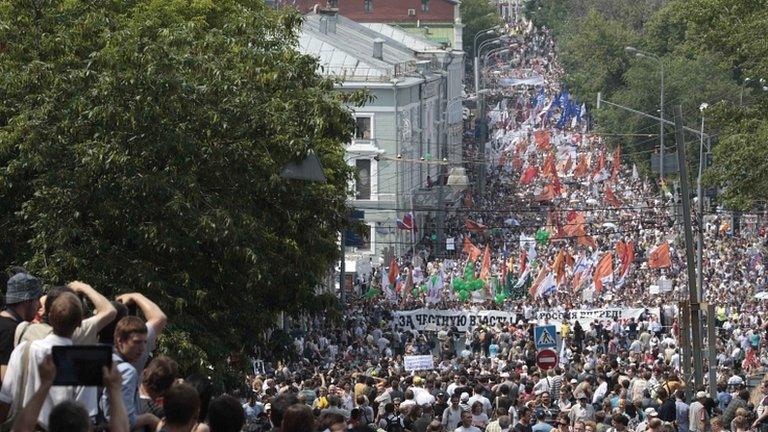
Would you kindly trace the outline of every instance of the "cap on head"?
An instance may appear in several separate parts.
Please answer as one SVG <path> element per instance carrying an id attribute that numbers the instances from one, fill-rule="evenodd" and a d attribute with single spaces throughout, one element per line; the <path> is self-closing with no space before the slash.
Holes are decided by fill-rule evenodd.
<path id="1" fill-rule="evenodd" d="M 10 305 L 16 304 L 30 300 L 39 299 L 42 295 L 41 283 L 39 279 L 25 272 L 21 272 L 12 276 L 7 283 L 7 289 L 5 297 L 5 304 Z"/>

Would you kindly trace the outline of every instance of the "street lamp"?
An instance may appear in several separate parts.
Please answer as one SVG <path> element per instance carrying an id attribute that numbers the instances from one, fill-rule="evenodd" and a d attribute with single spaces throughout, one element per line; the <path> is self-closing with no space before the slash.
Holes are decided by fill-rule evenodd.
<path id="1" fill-rule="evenodd" d="M 659 166 L 660 180 L 663 181 L 664 177 L 664 147 L 665 149 L 664 140 L 664 65 L 661 58 L 649 52 L 643 51 L 631 46 L 628 46 L 624 49 L 629 53 L 634 55 L 637 57 L 652 59 L 659 63 L 660 71 L 660 123 L 660 139 Z"/>
<path id="2" fill-rule="evenodd" d="M 496 44 L 500 43 L 500 38 L 496 38 L 494 39 L 490 39 L 482 42 L 479 47 L 476 47 L 474 54 L 474 76 L 475 92 L 479 91 L 480 85 L 480 53 L 484 46 L 492 44 Z"/>

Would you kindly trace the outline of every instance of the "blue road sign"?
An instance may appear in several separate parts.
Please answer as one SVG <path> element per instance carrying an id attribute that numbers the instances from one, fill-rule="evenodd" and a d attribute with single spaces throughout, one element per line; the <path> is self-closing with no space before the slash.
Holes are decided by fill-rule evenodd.
<path id="1" fill-rule="evenodd" d="M 545 326 L 535 326 L 534 331 L 535 346 L 537 350 L 548 348 L 557 348 L 557 333 L 555 325 L 547 325 Z"/>

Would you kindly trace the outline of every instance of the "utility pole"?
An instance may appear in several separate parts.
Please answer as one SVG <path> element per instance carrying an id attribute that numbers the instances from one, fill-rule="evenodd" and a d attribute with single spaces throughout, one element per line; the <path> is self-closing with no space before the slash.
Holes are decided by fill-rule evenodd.
<path id="1" fill-rule="evenodd" d="M 691 218 L 690 191 L 686 160 L 686 154 L 681 104 L 674 107 L 675 121 L 675 127 L 682 198 L 687 271 L 688 281 L 688 292 L 690 312 L 691 350 L 693 361 L 694 387 L 697 391 L 703 384 L 703 366 L 701 345 L 702 341 L 701 334 L 701 312 L 696 282 L 696 273 Z"/>
<path id="2" fill-rule="evenodd" d="M 716 367 L 717 363 L 716 356 L 716 341 L 717 339 L 715 321 L 715 304 L 707 304 L 707 320 L 708 358 L 709 369 L 708 370 L 709 383 L 708 385 L 710 396 L 711 397 L 716 400 L 717 396 L 717 388 Z"/>
<path id="3" fill-rule="evenodd" d="M 679 302 L 678 309 L 680 320 L 680 331 L 681 365 L 683 380 L 687 383 L 684 389 L 687 400 L 690 400 L 692 395 L 690 383 L 688 381 L 691 369 L 691 358 L 690 329 L 690 308 L 687 300 L 683 300 Z"/>

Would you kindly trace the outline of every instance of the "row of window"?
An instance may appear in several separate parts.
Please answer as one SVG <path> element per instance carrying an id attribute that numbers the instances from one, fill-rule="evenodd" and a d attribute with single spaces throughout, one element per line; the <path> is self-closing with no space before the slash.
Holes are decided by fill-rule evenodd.
<path id="1" fill-rule="evenodd" d="M 373 11 L 373 4 L 374 0 L 364 0 L 364 10 L 369 13 Z M 421 8 L 422 12 L 429 12 L 429 0 L 421 0 Z M 338 0 L 330 2 L 332 7 L 337 7 Z M 381 0 L 384 1 L 389 1 L 387 0 Z"/>

